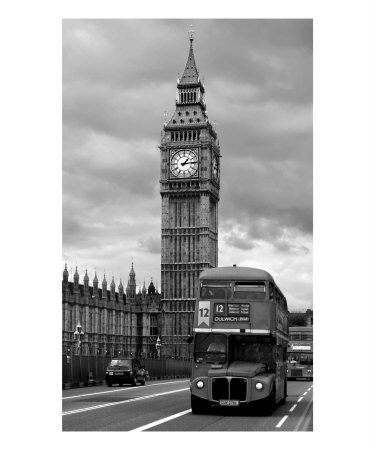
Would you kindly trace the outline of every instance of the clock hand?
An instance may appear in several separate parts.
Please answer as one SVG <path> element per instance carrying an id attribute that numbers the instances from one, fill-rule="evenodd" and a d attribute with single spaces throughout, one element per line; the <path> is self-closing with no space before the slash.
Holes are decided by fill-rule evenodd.
<path id="1" fill-rule="evenodd" d="M 188 163 L 189 159 L 188 158 L 184 161 L 186 162 L 182 162 L 181 165 L 182 166 L 186 165 Z"/>

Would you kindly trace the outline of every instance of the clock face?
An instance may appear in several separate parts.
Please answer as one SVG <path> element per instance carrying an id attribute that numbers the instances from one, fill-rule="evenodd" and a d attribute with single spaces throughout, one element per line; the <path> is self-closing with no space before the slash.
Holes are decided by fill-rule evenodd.
<path id="1" fill-rule="evenodd" d="M 212 166 L 212 176 L 214 181 L 218 182 L 219 178 L 219 165 L 218 158 L 215 154 L 213 157 Z"/>
<path id="2" fill-rule="evenodd" d="M 171 173 L 176 177 L 183 178 L 192 177 L 197 175 L 198 167 L 198 156 L 196 150 L 179 150 L 172 154 L 171 153 L 170 167 Z"/>

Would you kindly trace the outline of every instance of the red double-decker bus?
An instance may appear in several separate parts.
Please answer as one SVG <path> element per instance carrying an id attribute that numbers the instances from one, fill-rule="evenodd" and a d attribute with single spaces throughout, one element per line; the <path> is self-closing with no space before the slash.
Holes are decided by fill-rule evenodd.
<path id="1" fill-rule="evenodd" d="M 232 266 L 203 270 L 200 277 L 200 290 L 196 305 L 193 334 L 194 350 L 190 383 L 192 413 L 197 414 L 207 412 L 211 406 L 226 407 L 239 407 L 252 404 L 261 409 L 263 413 L 271 414 L 276 404 L 285 401 L 287 394 L 287 375 L 286 359 L 288 335 L 287 316 L 287 301 L 269 273 L 261 269 Z"/>
<path id="2" fill-rule="evenodd" d="M 302 378 L 312 380 L 313 378 L 313 327 L 307 326 L 298 326 L 294 327 L 289 327 L 289 340 L 287 354 L 287 378 L 291 380 L 301 379 Z"/>

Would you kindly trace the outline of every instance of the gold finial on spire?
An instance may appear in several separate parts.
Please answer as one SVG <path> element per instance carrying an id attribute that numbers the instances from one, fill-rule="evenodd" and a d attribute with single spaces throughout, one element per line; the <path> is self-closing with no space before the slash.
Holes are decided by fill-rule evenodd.
<path id="1" fill-rule="evenodd" d="M 192 24 L 191 24 L 189 32 L 188 31 L 190 41 L 192 42 L 194 38 L 195 30 L 194 32 L 193 28 Z"/>

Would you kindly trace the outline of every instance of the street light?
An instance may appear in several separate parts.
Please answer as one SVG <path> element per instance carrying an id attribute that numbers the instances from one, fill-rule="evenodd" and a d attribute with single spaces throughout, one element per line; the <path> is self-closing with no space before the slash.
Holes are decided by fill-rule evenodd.
<path id="1" fill-rule="evenodd" d="M 158 358 L 160 358 L 160 354 L 161 346 L 162 345 L 161 342 L 159 335 L 156 341 L 156 345 L 155 343 Z"/>
<path id="2" fill-rule="evenodd" d="M 74 338 L 73 342 L 71 344 L 68 349 L 69 355 L 67 356 L 67 360 L 70 365 L 70 376 L 71 386 L 73 383 L 73 358 L 74 350 L 75 349 L 79 350 L 80 349 L 81 341 L 81 337 L 84 333 L 82 331 L 82 327 L 79 321 L 78 322 L 76 326 L 76 329 L 73 334 Z"/>
<path id="3" fill-rule="evenodd" d="M 85 335 L 84 334 L 83 330 L 82 332 L 82 327 L 80 323 L 80 321 L 79 320 L 76 326 L 76 329 L 74 333 L 75 340 L 77 341 L 77 348 L 80 349 L 81 343 L 81 336 Z"/>
<path id="4" fill-rule="evenodd" d="M 80 323 L 80 321 L 77 322 L 75 333 L 74 331 L 74 336 L 77 343 L 77 348 L 79 352 L 79 381 L 81 384 L 81 336 L 85 335 L 84 334 L 83 330 L 82 332 L 82 327 Z"/>

